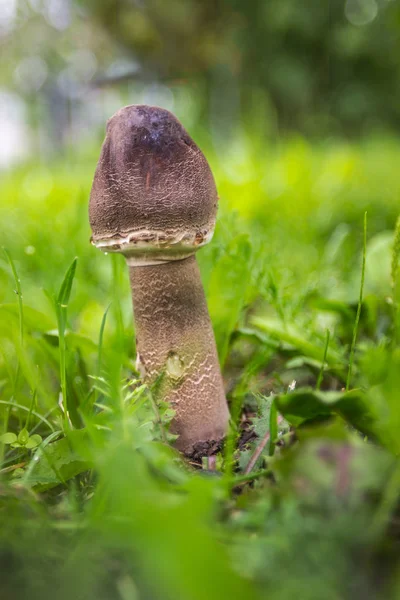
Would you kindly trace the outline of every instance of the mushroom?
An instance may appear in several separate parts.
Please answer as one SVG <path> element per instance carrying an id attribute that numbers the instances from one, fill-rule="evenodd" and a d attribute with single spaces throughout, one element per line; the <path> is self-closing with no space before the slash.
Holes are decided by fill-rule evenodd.
<path id="1" fill-rule="evenodd" d="M 206 159 L 175 116 L 165 109 L 143 105 L 132 105 L 121 109 L 108 121 L 106 134 L 91 191 L 89 213 L 93 244 L 102 251 L 123 253 L 129 266 L 135 325 L 138 369 L 146 383 L 153 386 L 156 398 L 169 402 L 175 412 L 170 431 L 178 435 L 176 447 L 188 456 L 200 456 L 214 453 L 226 433 L 229 417 L 214 337 L 201 280 L 195 252 L 211 240 L 215 224 L 218 198 L 214 180 Z"/>

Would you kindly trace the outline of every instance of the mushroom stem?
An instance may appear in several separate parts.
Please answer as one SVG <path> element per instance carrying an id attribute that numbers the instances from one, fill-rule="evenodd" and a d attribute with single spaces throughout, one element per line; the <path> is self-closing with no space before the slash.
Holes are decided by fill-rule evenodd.
<path id="1" fill-rule="evenodd" d="M 135 320 L 138 368 L 147 384 L 154 384 L 156 399 L 167 400 L 175 411 L 175 416 L 171 425 L 171 432 L 180 435 L 175 446 L 187 455 L 208 454 L 224 436 L 227 429 L 229 416 L 214 337 L 196 258 L 193 254 L 188 258 L 147 266 L 130 266 L 130 276 Z"/>

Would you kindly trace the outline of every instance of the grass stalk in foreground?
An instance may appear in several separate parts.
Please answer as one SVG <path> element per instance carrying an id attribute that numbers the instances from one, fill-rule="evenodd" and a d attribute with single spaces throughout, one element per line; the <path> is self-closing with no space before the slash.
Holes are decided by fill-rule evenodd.
<path id="1" fill-rule="evenodd" d="M 397 333 L 398 327 L 397 321 L 398 319 L 398 300 L 397 295 L 398 281 L 398 277 L 400 254 L 400 215 L 396 222 L 392 254 L 391 267 L 391 283 L 392 291 L 393 313 L 393 344 L 397 346 L 398 331 Z"/>
<path id="2" fill-rule="evenodd" d="M 367 211 L 364 215 L 363 248 L 362 265 L 361 275 L 360 290 L 359 299 L 355 321 L 353 331 L 352 341 L 349 360 L 349 366 L 347 375 L 346 386 L 346 391 L 349 390 L 351 378 L 354 359 L 355 347 L 357 338 L 358 328 L 360 317 L 363 298 L 363 294 L 365 277 L 366 253 L 367 233 Z"/>
<path id="3" fill-rule="evenodd" d="M 59 344 L 60 376 L 62 398 L 65 422 L 67 427 L 69 427 L 69 420 L 74 418 L 72 413 L 71 408 L 68 404 L 66 370 L 66 345 L 65 336 L 67 321 L 67 311 L 77 264 L 77 258 L 75 258 L 68 269 L 66 273 L 59 292 L 56 302 L 56 310 L 58 326 Z"/>
<path id="4" fill-rule="evenodd" d="M 330 340 L 330 333 L 329 329 L 327 329 L 326 334 L 326 340 L 324 352 L 323 359 L 321 367 L 316 384 L 316 389 L 319 390 L 321 386 L 323 379 L 324 370 L 326 362 L 328 349 Z"/>

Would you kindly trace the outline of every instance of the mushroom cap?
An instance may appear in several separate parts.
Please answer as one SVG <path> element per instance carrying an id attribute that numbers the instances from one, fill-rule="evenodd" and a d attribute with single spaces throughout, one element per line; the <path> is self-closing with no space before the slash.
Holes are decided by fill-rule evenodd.
<path id="1" fill-rule="evenodd" d="M 90 197 L 89 218 L 92 231 L 92 243 L 102 250 L 124 253 L 130 264 L 157 264 L 161 262 L 185 258 L 210 241 L 215 225 L 218 198 L 215 183 L 207 160 L 175 116 L 165 109 L 144 105 L 130 105 L 119 110 L 107 123 L 106 135 L 95 174 Z"/>

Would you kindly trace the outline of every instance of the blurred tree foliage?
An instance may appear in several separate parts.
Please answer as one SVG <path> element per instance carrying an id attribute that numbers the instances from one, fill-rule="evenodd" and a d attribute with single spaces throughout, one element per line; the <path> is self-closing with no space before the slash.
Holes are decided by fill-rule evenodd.
<path id="1" fill-rule="evenodd" d="M 218 90 L 226 95 L 219 99 L 228 103 L 233 90 L 237 90 L 240 107 L 244 114 L 264 102 L 271 102 L 277 112 L 279 124 L 286 128 L 299 127 L 309 133 L 340 130 L 350 134 L 362 132 L 366 128 L 396 125 L 400 122 L 400 8 L 398 0 L 302 0 L 167 0 L 79 0 L 101 26 L 121 46 L 141 61 L 145 71 L 162 79 L 194 78 L 205 83 L 209 91 L 216 82 Z"/>
<path id="2" fill-rule="evenodd" d="M 26 99 L 31 112 L 39 95 L 45 99 L 31 120 L 44 120 L 54 113 L 55 124 L 68 120 L 60 107 L 66 103 L 74 106 L 84 101 L 86 91 L 99 85 L 118 84 L 123 80 L 144 83 L 187 84 L 203 115 L 211 114 L 212 129 L 224 130 L 244 120 L 250 121 L 251 129 L 270 130 L 277 123 L 279 129 L 298 129 L 310 135 L 338 134 L 353 135 L 376 129 L 397 127 L 400 123 L 400 0 L 190 0 L 12 0 L 13 11 L 0 10 L 0 49 L 3 60 L 0 72 L 0 85 L 15 89 Z"/>

